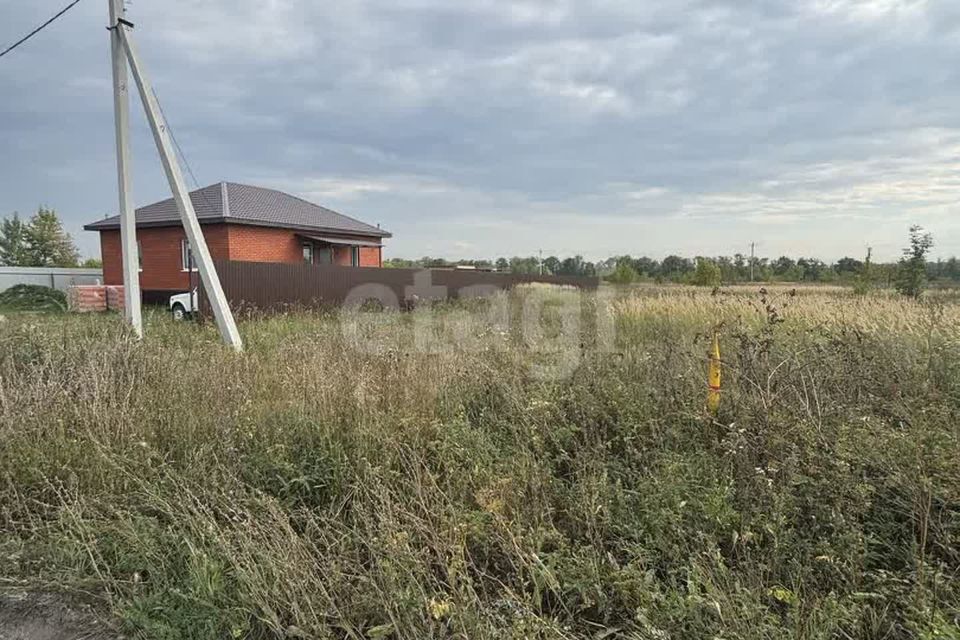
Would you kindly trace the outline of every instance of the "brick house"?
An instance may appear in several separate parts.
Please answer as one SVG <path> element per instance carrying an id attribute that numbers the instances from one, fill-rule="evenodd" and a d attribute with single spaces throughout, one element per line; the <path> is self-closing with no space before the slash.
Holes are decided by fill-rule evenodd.
<path id="1" fill-rule="evenodd" d="M 222 182 L 194 191 L 190 195 L 212 257 L 239 261 L 329 264 L 360 267 L 382 267 L 382 240 L 392 235 L 379 228 L 279 191 L 233 183 Z M 187 239 L 173 198 L 136 209 L 137 237 L 140 256 L 140 281 L 145 302 L 161 302 L 173 294 L 187 291 L 198 282 Z M 99 232 L 105 285 L 123 285 L 119 215 L 83 226 L 85 230 Z"/>

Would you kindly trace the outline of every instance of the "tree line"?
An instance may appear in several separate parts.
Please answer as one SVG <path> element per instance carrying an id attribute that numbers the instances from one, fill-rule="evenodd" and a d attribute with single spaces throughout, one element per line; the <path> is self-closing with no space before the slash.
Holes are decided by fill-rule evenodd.
<path id="1" fill-rule="evenodd" d="M 479 269 L 518 274 L 537 274 L 541 272 L 541 260 L 537 257 L 528 257 L 498 258 L 494 260 L 448 260 L 440 258 L 425 257 L 415 260 L 398 258 L 384 260 L 384 268 L 454 268 L 458 266 L 473 267 Z M 599 274 L 596 264 L 585 260 L 581 255 L 561 259 L 555 256 L 542 259 L 542 273 L 556 275 L 594 276 Z"/>
<path id="2" fill-rule="evenodd" d="M 750 257 L 740 253 L 729 256 L 699 256 L 693 259 L 672 254 L 660 260 L 644 256 L 619 255 L 592 263 L 581 256 L 562 258 L 551 256 L 541 259 L 536 256 L 473 260 L 452 260 L 424 257 L 417 260 L 391 259 L 384 261 L 384 267 L 403 268 L 449 268 L 464 266 L 518 274 L 539 274 L 582 276 L 598 276 L 613 283 L 626 284 L 638 282 L 690 284 L 708 286 L 754 282 L 822 283 L 848 285 L 858 289 L 879 288 L 897 288 L 910 295 L 930 283 L 949 285 L 960 284 L 960 259 L 953 257 L 945 260 L 929 261 L 928 256 L 933 244 L 932 236 L 919 227 L 911 227 L 908 245 L 900 262 L 877 263 L 872 260 L 872 250 L 863 259 L 844 257 L 832 263 L 809 257 Z"/>
<path id="3" fill-rule="evenodd" d="M 17 213 L 0 221 L 0 266 L 43 267 L 80 267 L 79 252 L 70 234 L 65 231 L 59 218 L 54 210 L 41 206 L 35 215 L 24 222 Z M 83 266 L 98 266 L 100 261 L 90 260 Z"/>

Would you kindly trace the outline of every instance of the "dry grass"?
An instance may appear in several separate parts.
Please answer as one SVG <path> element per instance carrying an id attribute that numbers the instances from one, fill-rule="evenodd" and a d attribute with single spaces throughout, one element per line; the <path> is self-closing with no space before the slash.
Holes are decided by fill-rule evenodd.
<path id="1" fill-rule="evenodd" d="M 917 303 L 888 292 L 882 292 L 868 296 L 855 296 L 840 287 L 787 287 L 774 286 L 761 289 L 757 287 L 730 287 L 715 294 L 703 288 L 681 287 L 654 290 L 614 301 L 618 315 L 643 319 L 654 317 L 677 319 L 706 326 L 717 321 L 728 324 L 765 322 L 769 313 L 776 312 L 779 316 L 789 319 L 793 326 L 855 328 L 875 334 L 926 336 L 932 332 L 947 337 L 960 335 L 960 305 L 940 298 L 948 294 L 930 295 L 924 303 Z"/>
<path id="2" fill-rule="evenodd" d="M 177 326 L 160 316 L 150 318 L 147 342 L 132 342 L 116 317 L 16 316 L 0 325 L 0 567 L 6 583 L 42 588 L 55 585 L 100 596 L 126 630 L 148 638 L 864 638 L 955 637 L 960 596 L 960 472 L 956 466 L 960 407 L 960 307 L 950 302 L 921 304 L 885 297 L 856 298 L 827 291 L 726 292 L 672 288 L 602 293 L 583 307 L 612 311 L 615 339 L 556 341 L 565 317 L 557 305 L 577 294 L 536 289 L 517 294 L 545 303 L 544 330 L 523 336 L 518 307 L 505 298 L 438 310 L 442 326 L 423 330 L 423 314 L 368 314 L 356 331 L 345 331 L 337 315 L 304 313 L 243 322 L 248 351 L 238 356 L 218 346 L 212 327 Z M 715 419 L 703 412 L 706 339 L 719 326 L 725 359 L 724 403 Z M 543 365 L 567 358 L 571 363 L 542 377 Z"/>

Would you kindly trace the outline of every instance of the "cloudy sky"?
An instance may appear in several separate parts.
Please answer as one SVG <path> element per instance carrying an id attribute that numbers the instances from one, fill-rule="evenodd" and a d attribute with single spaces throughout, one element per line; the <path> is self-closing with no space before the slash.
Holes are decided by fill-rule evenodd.
<path id="1" fill-rule="evenodd" d="M 283 189 L 393 231 L 388 256 L 485 257 L 543 252 L 601 258 L 615 254 L 733 254 L 756 242 L 760 255 L 862 256 L 869 245 L 881 259 L 895 257 L 911 223 L 923 224 L 935 234 L 938 255 L 960 254 L 960 4 L 954 0 L 544 0 L 134 0 L 128 10 L 144 61 L 178 139 L 201 185 L 227 180 Z M 80 226 L 116 210 L 116 188 L 106 0 L 84 0 L 61 20 L 0 63 L 0 215 L 48 205 L 59 210 L 86 255 L 98 254 L 97 238 Z M 134 195 L 139 206 L 169 195 L 139 104 L 134 102 Z M 66 0 L 0 0 L 0 46 L 9 43 L 60 9 Z"/>

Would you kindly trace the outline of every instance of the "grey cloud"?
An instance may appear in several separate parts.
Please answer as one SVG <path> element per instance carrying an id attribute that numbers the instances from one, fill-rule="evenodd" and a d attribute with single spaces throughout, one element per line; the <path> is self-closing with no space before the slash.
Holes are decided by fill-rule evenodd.
<path id="1" fill-rule="evenodd" d="M 229 179 L 268 182 L 391 227 L 398 253 L 427 253 L 421 226 L 431 221 L 445 235 L 429 243 L 464 242 L 454 223 L 548 229 L 555 245 L 580 246 L 585 253 L 632 249 L 616 228 L 641 228 L 633 252 L 658 250 L 645 240 L 656 236 L 668 250 L 699 252 L 695 220 L 722 219 L 730 226 L 713 237 L 735 239 L 754 232 L 772 237 L 768 244 L 786 253 L 819 233 L 836 233 L 838 216 L 853 216 L 865 227 L 923 221 L 942 236 L 958 232 L 950 217 L 960 185 L 956 184 L 958 70 L 960 13 L 951 2 L 932 0 L 787 0 L 525 1 L 357 0 L 332 4 L 285 0 L 137 1 L 132 8 L 141 50 L 177 134 L 201 182 Z M 0 214 L 45 202 L 62 210 L 75 228 L 115 206 L 105 7 L 86 1 L 52 30 L 0 64 L 0 86 L 13 97 L 0 103 L 0 142 L 6 150 L 0 169 Z M 135 186 L 138 202 L 163 197 L 164 186 L 147 133 L 138 119 Z M 484 255 L 531 251 L 536 233 L 468 240 L 471 251 Z M 0 5 L 1 39 L 40 20 L 50 7 Z M 860 251 L 856 227 L 847 225 L 836 251 Z"/>

